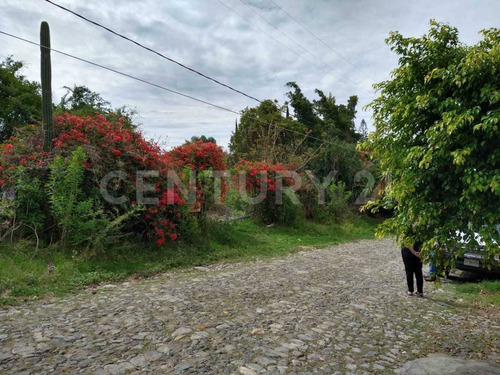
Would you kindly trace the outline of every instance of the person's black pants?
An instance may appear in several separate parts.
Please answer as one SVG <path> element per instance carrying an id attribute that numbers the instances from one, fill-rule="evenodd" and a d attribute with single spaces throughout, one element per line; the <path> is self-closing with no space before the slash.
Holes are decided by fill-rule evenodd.
<path id="1" fill-rule="evenodd" d="M 408 291 L 413 292 L 414 290 L 414 284 L 413 275 L 415 275 L 417 286 L 417 290 L 419 293 L 423 293 L 423 284 L 422 263 L 421 259 L 413 254 L 408 248 L 402 248 L 402 256 L 405 268 L 406 275 L 408 287 Z"/>

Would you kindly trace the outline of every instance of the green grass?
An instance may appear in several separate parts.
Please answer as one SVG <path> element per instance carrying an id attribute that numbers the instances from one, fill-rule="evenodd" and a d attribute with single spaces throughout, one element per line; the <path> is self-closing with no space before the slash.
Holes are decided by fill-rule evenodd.
<path id="1" fill-rule="evenodd" d="M 277 226 L 269 228 L 258 225 L 251 220 L 228 223 L 207 222 L 203 229 L 202 239 L 197 241 L 182 241 L 172 246 L 160 249 L 153 245 L 142 243 L 123 243 L 109 250 L 104 254 L 92 257 L 62 253 L 55 248 L 42 250 L 36 253 L 32 243 L 23 241 L 13 245 L 9 243 L 0 244 L 0 304 L 18 303 L 28 299 L 50 295 L 58 296 L 95 284 L 121 280 L 131 276 L 138 277 L 146 277 L 165 270 L 184 267 L 205 265 L 222 261 L 229 262 L 283 255 L 309 248 L 319 248 L 343 242 L 374 238 L 374 232 L 377 222 L 368 218 L 355 217 L 341 224 L 321 224 L 303 221 L 292 227 Z M 47 262 L 52 262 L 56 268 L 52 273 L 48 272 Z"/>
<path id="2" fill-rule="evenodd" d="M 483 281 L 479 282 L 458 284 L 454 286 L 454 290 L 455 296 L 480 307 L 500 307 L 500 281 L 496 281 Z"/>

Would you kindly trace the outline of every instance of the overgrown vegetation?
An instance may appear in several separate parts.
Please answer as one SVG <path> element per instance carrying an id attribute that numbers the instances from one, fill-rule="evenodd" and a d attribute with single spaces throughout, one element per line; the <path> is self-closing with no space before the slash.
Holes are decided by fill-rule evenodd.
<path id="1" fill-rule="evenodd" d="M 198 212 L 202 218 L 211 210 L 220 211 L 222 206 L 250 213 L 255 219 L 266 224 L 277 223 L 290 225 L 302 217 L 327 220 L 331 216 L 342 216 L 341 210 L 350 210 L 347 203 L 352 196 L 353 176 L 361 167 L 360 156 L 353 145 L 360 136 L 355 132 L 354 120 L 357 98 L 353 95 L 347 106 L 335 104 L 334 97 L 315 90 L 321 100 L 310 102 L 296 83 L 290 81 L 288 95 L 294 114 L 294 119 L 274 102 L 267 100 L 257 107 L 243 111 L 241 123 L 232 136 L 230 156 L 210 137 L 195 137 L 170 151 L 163 150 L 155 143 L 145 139 L 124 109 L 112 110 L 111 105 L 98 94 L 83 86 L 66 87 L 67 93 L 54 108 L 52 137 L 47 148 L 47 135 L 39 124 L 19 125 L 9 139 L 0 145 L 0 185 L 5 194 L 2 202 L 0 236 L 12 240 L 36 237 L 39 248 L 57 244 L 61 250 L 80 253 L 85 251 L 102 252 L 107 251 L 104 243 L 97 243 L 106 238 L 108 243 L 125 234 L 155 241 L 158 246 L 167 245 L 181 237 L 192 238 L 201 235 L 198 218 L 189 212 Z M 347 190 L 345 194 L 326 194 L 326 205 L 313 203 L 317 197 L 317 188 L 326 177 L 327 185 L 333 181 L 337 188 Z M 22 78 L 14 73 L 23 66 L 8 59 L 4 65 L 11 71 L 11 76 L 26 85 Z M 308 179 L 304 171 L 306 166 L 321 174 Z M 287 193 L 302 182 L 304 191 L 296 195 Z M 246 182 L 240 182 L 241 171 L 247 173 Z M 264 197 L 256 205 L 254 197 L 262 193 Z M 335 174 L 327 177 L 333 168 Z"/>
<path id="2" fill-rule="evenodd" d="M 109 241 L 113 241 L 109 225 L 120 226 L 121 232 L 138 235 L 146 239 L 155 239 L 160 246 L 168 240 L 174 240 L 191 226 L 189 212 L 181 193 L 176 186 L 168 186 L 167 177 L 169 170 L 176 170 L 176 161 L 162 151 L 158 145 L 145 140 L 141 133 L 125 124 L 125 120 L 109 121 L 102 115 L 91 117 L 81 117 L 68 114 L 54 118 L 54 146 L 49 152 L 43 151 L 43 134 L 38 126 L 27 126 L 0 146 L 0 183 L 5 191 L 13 190 L 12 196 L 3 200 L 5 205 L 11 205 L 12 209 L 0 212 L 2 222 L 1 235 L 21 239 L 32 234 L 32 228 L 42 245 L 60 243 L 62 249 L 78 247 L 78 252 L 88 247 L 104 252 L 104 248 L 97 249 L 95 240 L 102 238 L 101 234 L 104 230 Z M 147 206 L 137 201 L 138 184 L 151 184 L 158 200 L 156 204 Z M 149 172 L 155 174 L 148 179 Z"/>
<path id="3" fill-rule="evenodd" d="M 335 98 L 331 93 L 327 95 L 317 88 L 315 92 L 319 99 L 311 101 L 304 94 L 296 82 L 290 82 L 286 85 L 290 90 L 286 95 L 290 100 L 281 105 L 276 101 L 266 100 L 254 108 L 247 108 L 242 111 L 241 122 L 237 124 L 229 145 L 230 153 L 229 157 L 230 165 L 236 164 L 241 160 L 252 162 L 263 162 L 269 165 L 280 163 L 284 165 L 293 165 L 296 171 L 308 169 L 323 177 L 327 176 L 331 171 L 336 171 L 336 179 L 340 180 L 351 190 L 354 186 L 354 175 L 363 168 L 356 146 L 357 142 L 363 138 L 363 134 L 357 132 L 355 126 L 356 107 L 358 100 L 357 96 L 351 96 L 346 105 L 337 103 Z M 289 105 L 294 111 L 290 114 Z M 359 130 L 366 132 L 365 128 Z"/>
<path id="4" fill-rule="evenodd" d="M 338 242 L 371 237 L 374 224 L 356 216 L 352 207 L 355 173 L 363 167 L 354 145 L 362 135 L 356 133 L 354 123 L 357 97 L 351 97 L 347 105 L 337 105 L 333 96 L 316 89 L 319 100 L 309 101 L 295 82 L 288 83 L 290 102 L 280 106 L 275 101 L 267 100 L 257 107 L 244 109 L 239 127 L 235 128 L 228 155 L 212 137 L 194 136 L 183 144 L 168 151 L 144 137 L 133 119 L 134 112 L 124 108 L 113 109 L 108 101 L 85 86 L 68 87 L 59 104 L 52 106 L 50 99 L 45 102 L 53 112 L 51 133 L 43 130 L 32 104 L 40 98 L 39 85 L 27 81 L 18 73 L 23 65 L 8 58 L 0 68 L 3 75 L 33 96 L 21 106 L 23 116 L 3 119 L 1 125 L 5 133 L 4 142 L 0 144 L 0 186 L 3 192 L 0 210 L 0 294 L 6 299 L 50 293 L 56 294 L 94 283 L 121 279 L 132 274 L 147 274 L 176 267 L 210 263 L 225 259 L 231 260 L 290 253 L 304 246 L 324 246 Z M 230 224 L 212 220 L 228 212 L 252 216 L 248 221 Z M 0 102 L 10 106 L 17 93 L 11 89 Z M 293 108 L 293 115 L 288 114 L 288 104 Z"/>

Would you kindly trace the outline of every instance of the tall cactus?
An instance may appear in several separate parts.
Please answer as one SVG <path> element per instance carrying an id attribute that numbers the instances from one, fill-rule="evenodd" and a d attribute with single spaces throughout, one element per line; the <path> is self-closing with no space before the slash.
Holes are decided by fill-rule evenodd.
<path id="1" fill-rule="evenodd" d="M 52 113 L 51 67 L 50 44 L 50 32 L 48 23 L 44 20 L 41 24 L 40 33 L 41 63 L 41 73 L 42 95 L 42 126 L 44 133 L 44 149 L 47 151 L 51 149 L 52 145 L 53 132 Z"/>

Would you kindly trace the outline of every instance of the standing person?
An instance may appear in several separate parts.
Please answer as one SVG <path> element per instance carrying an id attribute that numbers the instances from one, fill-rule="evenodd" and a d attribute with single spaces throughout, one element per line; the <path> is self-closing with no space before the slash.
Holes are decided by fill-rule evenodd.
<path id="1" fill-rule="evenodd" d="M 408 288 L 407 295 L 410 296 L 414 295 L 414 283 L 413 275 L 415 275 L 417 286 L 417 291 L 415 294 L 420 297 L 423 297 L 423 281 L 422 266 L 422 262 L 420 258 L 420 254 L 422 243 L 416 241 L 413 246 L 403 247 L 401 251 L 404 264 L 405 268 L 406 275 Z"/>

